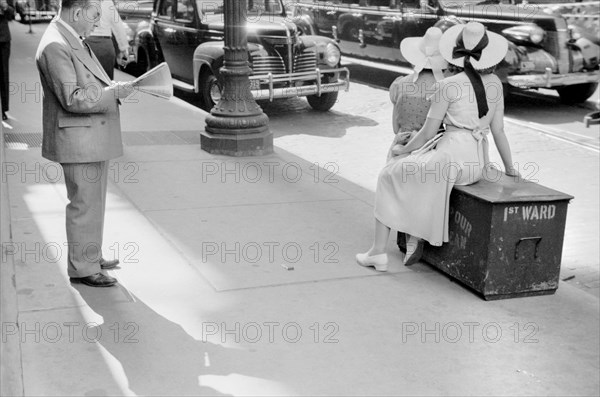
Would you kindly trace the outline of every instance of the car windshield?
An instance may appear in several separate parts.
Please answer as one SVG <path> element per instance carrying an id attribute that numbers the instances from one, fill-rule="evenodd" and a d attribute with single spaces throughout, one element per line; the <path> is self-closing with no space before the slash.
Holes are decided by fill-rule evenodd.
<path id="1" fill-rule="evenodd" d="M 280 0 L 247 0 L 248 10 L 248 15 L 261 15 L 266 14 L 281 15 L 283 12 L 283 6 Z M 224 14 L 224 0 L 197 0 L 198 8 L 203 15 L 210 14 Z"/>

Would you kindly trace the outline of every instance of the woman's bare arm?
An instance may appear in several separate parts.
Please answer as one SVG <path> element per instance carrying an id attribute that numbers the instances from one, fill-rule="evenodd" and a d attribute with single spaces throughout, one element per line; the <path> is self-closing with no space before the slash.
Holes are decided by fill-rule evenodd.
<path id="1" fill-rule="evenodd" d="M 519 175 L 518 171 L 514 168 L 510 146 L 504 130 L 504 111 L 503 106 L 499 105 L 496 110 L 490 124 L 490 128 L 497 148 L 500 155 L 506 171 L 506 174 L 510 176 L 517 176 Z"/>

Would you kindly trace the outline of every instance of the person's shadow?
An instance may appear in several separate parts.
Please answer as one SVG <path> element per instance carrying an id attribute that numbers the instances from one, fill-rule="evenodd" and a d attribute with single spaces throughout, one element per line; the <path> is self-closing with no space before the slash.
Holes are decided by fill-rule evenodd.
<path id="1" fill-rule="evenodd" d="M 92 310 L 103 317 L 103 324 L 98 326 L 101 330 L 89 329 L 89 335 L 102 335 L 100 342 L 105 349 L 120 362 L 128 380 L 128 388 L 138 395 L 178 395 L 226 395 L 209 387 L 199 385 L 199 375 L 227 375 L 238 371 L 230 367 L 237 362 L 231 355 L 234 351 L 215 344 L 194 339 L 179 325 L 162 317 L 137 298 L 127 300 L 127 294 L 132 295 L 121 285 L 109 288 L 92 288 L 78 284 L 72 284 Z"/>

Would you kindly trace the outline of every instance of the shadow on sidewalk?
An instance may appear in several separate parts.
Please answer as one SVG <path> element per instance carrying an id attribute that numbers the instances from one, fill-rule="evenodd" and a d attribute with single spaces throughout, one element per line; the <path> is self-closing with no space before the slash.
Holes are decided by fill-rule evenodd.
<path id="1" fill-rule="evenodd" d="M 189 335 L 182 327 L 160 315 L 130 293 L 121 284 L 116 288 L 92 288 L 78 284 L 72 284 L 92 310 L 103 317 L 103 323 L 95 328 L 90 328 L 89 335 L 102 335 L 102 345 L 122 366 L 128 382 L 128 388 L 137 395 L 227 395 L 201 384 L 201 375 L 228 375 L 236 370 L 230 366 L 238 362 L 230 355 L 234 351 L 211 343 L 197 340 Z M 126 303 L 120 298 L 120 291 L 131 297 L 132 301 Z"/>
<path id="2" fill-rule="evenodd" d="M 340 138 L 346 135 L 347 129 L 358 127 L 368 127 L 377 126 L 378 122 L 370 118 L 340 111 L 336 105 L 329 111 L 325 112 L 313 110 L 305 98 L 301 97 L 281 99 L 271 102 L 264 100 L 257 102 L 269 119 L 269 128 L 273 133 L 275 138 L 283 136 L 304 134 L 332 138 Z M 196 107 L 201 108 L 196 96 L 175 89 L 175 95 L 180 99 Z M 307 129 L 306 126 L 315 123 L 321 127 L 317 129 Z M 346 92 L 340 92 L 341 97 Z M 293 118 L 290 118 L 290 113 L 293 113 Z"/>

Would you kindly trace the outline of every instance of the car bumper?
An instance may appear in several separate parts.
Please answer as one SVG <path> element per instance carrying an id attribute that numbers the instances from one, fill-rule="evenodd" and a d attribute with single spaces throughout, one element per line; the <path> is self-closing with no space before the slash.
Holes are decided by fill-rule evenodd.
<path id="1" fill-rule="evenodd" d="M 324 93 L 334 92 L 343 90 L 348 92 L 350 73 L 348 68 L 336 68 L 323 70 L 317 69 L 314 71 L 297 73 L 257 75 L 249 77 L 252 86 L 259 85 L 264 88 L 250 88 L 255 100 L 271 100 L 279 98 L 287 98 L 300 96 L 317 95 L 319 96 Z M 338 75 L 337 81 L 321 83 L 323 77 L 332 74 Z M 288 87 L 274 87 L 281 83 L 290 83 Z"/>
<path id="2" fill-rule="evenodd" d="M 513 86 L 524 89 L 531 88 L 550 88 L 555 87 L 589 83 L 597 83 L 600 78 L 600 71 L 582 72 L 563 74 L 553 74 L 549 68 L 548 68 L 544 74 L 518 75 L 508 76 L 508 83 Z"/>

